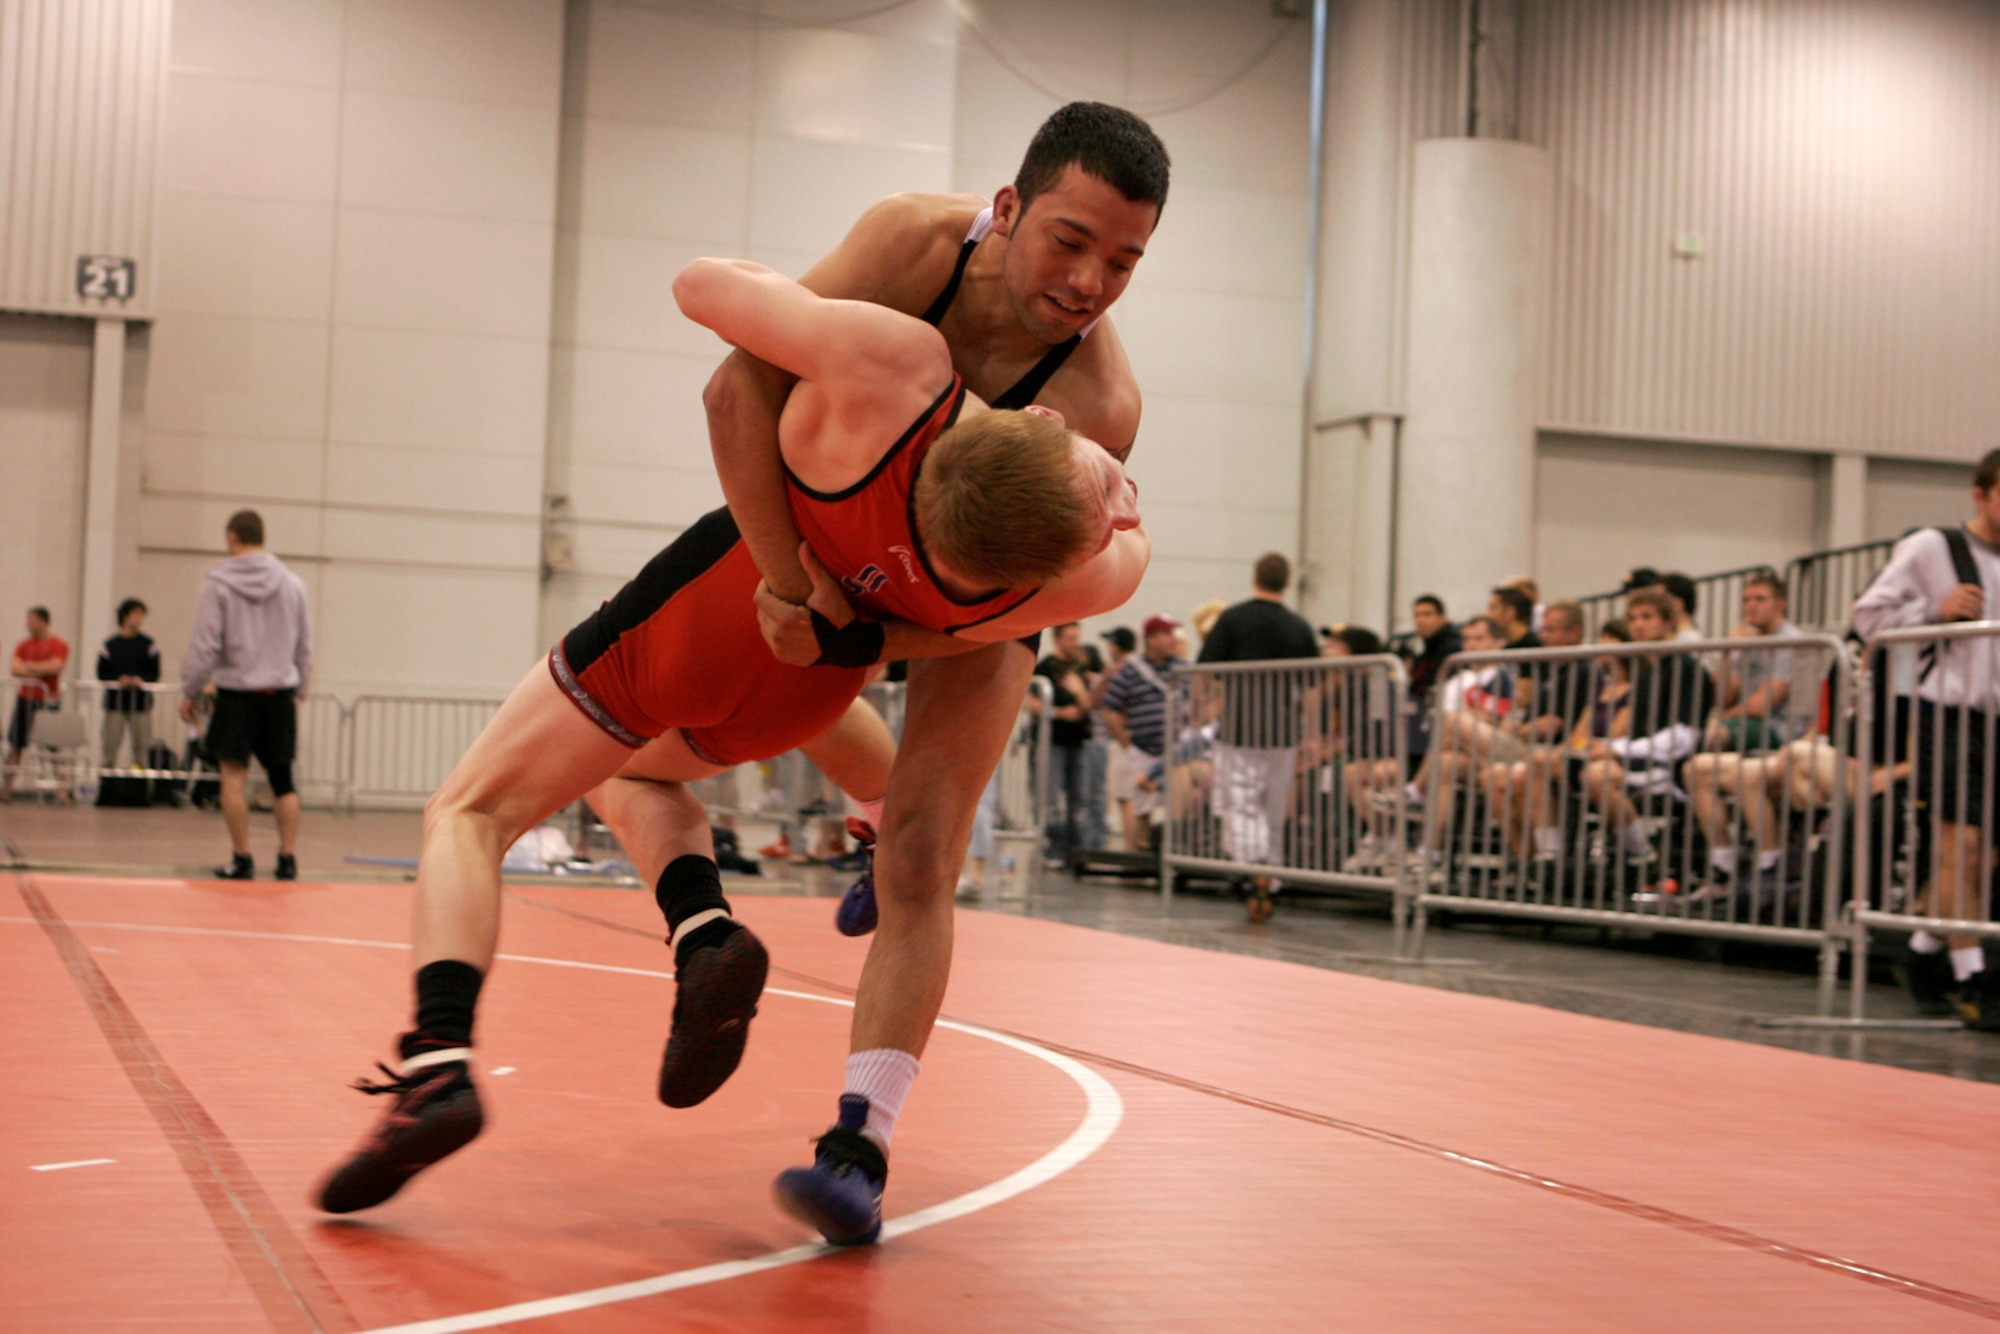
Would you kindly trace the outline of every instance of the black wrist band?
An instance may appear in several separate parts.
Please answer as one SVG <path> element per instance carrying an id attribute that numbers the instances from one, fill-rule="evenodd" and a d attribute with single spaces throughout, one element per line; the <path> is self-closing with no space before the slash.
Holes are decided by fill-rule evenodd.
<path id="1" fill-rule="evenodd" d="M 822 653 L 814 664 L 853 668 L 872 666 L 880 659 L 885 645 L 885 631 L 880 623 L 859 619 L 852 621 L 845 627 L 837 627 L 819 612 L 810 610 L 811 626 Z"/>

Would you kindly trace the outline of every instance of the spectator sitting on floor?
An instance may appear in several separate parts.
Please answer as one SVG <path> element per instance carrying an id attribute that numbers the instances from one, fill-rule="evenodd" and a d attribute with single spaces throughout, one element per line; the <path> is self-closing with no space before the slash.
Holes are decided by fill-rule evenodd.
<path id="1" fill-rule="evenodd" d="M 116 684 L 118 688 L 103 691 L 103 769 L 114 769 L 122 740 L 129 734 L 134 768 L 148 768 L 147 754 L 152 742 L 151 723 L 152 695 L 142 687 L 160 681 L 161 659 L 156 643 L 141 631 L 149 608 L 137 598 L 127 598 L 118 608 L 119 633 L 105 639 L 95 668 L 98 681 Z"/>
<path id="2" fill-rule="evenodd" d="M 1637 857 L 1646 853 L 1646 838 L 1632 797 L 1679 793 L 1675 771 L 1680 761 L 1695 750 L 1714 700 L 1714 685 L 1699 661 L 1688 653 L 1634 659 L 1628 736 L 1591 742 L 1583 777 L 1586 794 L 1622 839 L 1625 853 Z M 1675 600 L 1660 588 L 1641 588 L 1627 596 L 1627 621 L 1634 643 L 1661 643 L 1673 639 Z"/>
<path id="3" fill-rule="evenodd" d="M 1560 854 L 1564 812 L 1592 743 L 1625 737 L 1629 724 L 1630 660 L 1605 655 L 1593 664 L 1578 663 L 1574 689 L 1586 705 L 1573 716 L 1566 741 L 1558 745 L 1535 745 L 1524 760 L 1490 765 L 1485 774 L 1490 811 L 1517 860 L 1527 860 L 1531 854 L 1552 860 Z M 1560 625 L 1574 626 L 1577 642 L 1581 642 L 1582 609 L 1572 602 L 1559 602 L 1549 607 L 1547 621 L 1550 637 L 1569 634 Z M 1617 644 L 1632 642 L 1623 618 L 1609 621 L 1599 630 L 1598 643 Z M 1570 715 L 1554 711 L 1535 720 L 1534 735 L 1545 734 L 1547 723 Z M 1567 686 L 1557 692 L 1560 698 L 1569 698 Z"/>
<path id="4" fill-rule="evenodd" d="M 26 615 L 27 638 L 18 643 L 11 659 L 10 674 L 19 681 L 7 735 L 7 752 L 4 776 L 0 778 L 0 801 L 10 800 L 15 777 L 25 750 L 30 741 L 35 713 L 59 707 L 62 675 L 70 652 L 66 642 L 50 633 L 51 620 L 48 608 L 38 606 L 29 608 Z"/>

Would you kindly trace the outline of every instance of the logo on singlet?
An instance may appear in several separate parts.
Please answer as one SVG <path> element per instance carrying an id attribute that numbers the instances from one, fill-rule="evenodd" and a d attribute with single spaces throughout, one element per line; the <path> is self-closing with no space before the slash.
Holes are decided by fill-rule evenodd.
<path id="1" fill-rule="evenodd" d="M 888 582 L 888 577 L 877 565 L 869 564 L 856 574 L 843 577 L 841 581 L 843 587 L 851 594 L 862 595 L 878 593 Z"/>
<path id="2" fill-rule="evenodd" d="M 912 551 L 907 547 L 900 545 L 894 545 L 887 549 L 898 557 L 909 581 L 913 583 L 920 583 L 921 579 L 916 569 Z"/>

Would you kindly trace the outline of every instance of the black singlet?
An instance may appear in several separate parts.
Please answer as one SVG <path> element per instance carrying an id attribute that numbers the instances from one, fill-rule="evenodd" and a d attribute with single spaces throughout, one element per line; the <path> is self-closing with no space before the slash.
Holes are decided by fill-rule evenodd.
<path id="1" fill-rule="evenodd" d="M 989 406 L 996 409 L 1022 409 L 1032 404 L 1041 390 L 1083 340 L 1080 333 L 1054 346 L 1016 383 L 990 401 Z M 922 317 L 927 324 L 938 326 L 959 290 L 966 267 L 980 241 L 968 238 L 963 244 L 950 280 Z"/>

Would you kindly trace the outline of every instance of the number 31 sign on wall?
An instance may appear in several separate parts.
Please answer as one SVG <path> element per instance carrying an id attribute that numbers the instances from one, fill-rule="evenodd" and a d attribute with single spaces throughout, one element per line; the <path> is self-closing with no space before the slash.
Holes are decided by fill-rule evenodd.
<path id="1" fill-rule="evenodd" d="M 136 289 L 136 263 L 133 259 L 107 256 L 81 256 L 77 263 L 77 292 L 82 298 L 125 301 L 131 299 Z"/>

